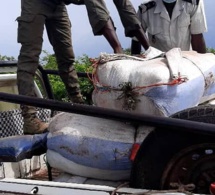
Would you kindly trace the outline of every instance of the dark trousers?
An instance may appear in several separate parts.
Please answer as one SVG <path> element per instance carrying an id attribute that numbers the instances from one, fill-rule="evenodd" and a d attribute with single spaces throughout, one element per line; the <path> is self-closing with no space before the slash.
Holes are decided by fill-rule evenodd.
<path id="1" fill-rule="evenodd" d="M 105 3 L 104 0 L 85 0 L 85 3 L 88 13 L 89 20 L 93 31 L 94 35 L 100 35 L 101 30 L 105 25 L 110 17 L 110 16 Z M 131 37 L 133 36 L 132 31 L 136 30 L 141 28 L 141 24 L 136 14 L 136 12 L 130 0 L 113 0 L 114 3 L 118 11 L 121 20 L 125 30 L 125 35 Z"/>
<path id="2" fill-rule="evenodd" d="M 44 27 L 46 27 L 47 32 L 49 40 L 52 46 L 55 53 L 58 65 L 59 73 L 66 87 L 68 93 L 70 97 L 80 94 L 77 75 L 73 65 L 74 61 L 74 54 L 72 46 L 71 35 L 71 25 L 66 8 L 64 4 L 51 6 L 44 4 L 43 0 L 22 0 L 21 4 L 22 8 L 21 16 L 17 18 L 18 24 L 18 41 L 21 45 L 20 53 L 18 59 L 17 81 L 19 93 L 25 95 L 34 96 L 34 79 L 35 73 L 38 67 L 39 61 L 39 57 L 42 51 L 43 37 Z"/>

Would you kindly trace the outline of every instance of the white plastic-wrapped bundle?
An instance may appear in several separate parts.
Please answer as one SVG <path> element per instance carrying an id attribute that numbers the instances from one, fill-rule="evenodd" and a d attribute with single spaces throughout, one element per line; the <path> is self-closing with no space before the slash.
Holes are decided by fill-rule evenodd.
<path id="1" fill-rule="evenodd" d="M 129 179 L 131 164 L 130 156 L 133 144 L 137 142 L 141 143 L 148 132 L 145 133 L 141 132 L 136 133 L 135 126 L 121 122 L 93 117 L 67 113 L 62 113 L 55 116 L 52 120 L 49 126 L 49 132 L 47 140 L 47 159 L 50 165 L 63 171 L 71 174 L 89 178 L 91 178 L 116 181 Z M 138 135 L 138 139 L 134 136 Z"/>
<path id="2" fill-rule="evenodd" d="M 166 56 L 146 61 L 139 59 L 135 59 L 131 57 L 123 55 L 121 56 L 104 54 L 100 56 L 100 62 L 97 68 L 94 78 L 95 85 L 96 87 L 93 93 L 93 100 L 94 104 L 100 107 L 110 108 L 119 110 L 128 109 L 138 113 L 150 114 L 160 116 L 168 116 L 184 109 L 198 105 L 201 102 L 206 101 L 213 97 L 214 97 L 215 87 L 214 79 L 215 71 L 215 56 L 212 54 L 200 54 L 193 51 L 182 52 L 177 48 L 176 48 L 166 53 Z"/>

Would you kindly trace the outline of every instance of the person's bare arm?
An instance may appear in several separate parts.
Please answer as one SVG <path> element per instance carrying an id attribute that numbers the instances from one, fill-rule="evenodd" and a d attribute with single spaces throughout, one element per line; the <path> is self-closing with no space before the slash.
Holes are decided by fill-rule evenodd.
<path id="1" fill-rule="evenodd" d="M 206 46 L 203 34 L 192 34 L 191 37 L 191 42 L 192 48 L 193 50 L 198 52 L 199 53 L 206 53 Z"/>

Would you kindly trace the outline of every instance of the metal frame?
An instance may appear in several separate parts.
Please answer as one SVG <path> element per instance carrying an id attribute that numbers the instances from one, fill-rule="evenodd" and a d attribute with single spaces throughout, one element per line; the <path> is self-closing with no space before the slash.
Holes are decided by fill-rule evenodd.
<path id="1" fill-rule="evenodd" d="M 186 120 L 163 117 L 154 116 L 145 114 L 141 114 L 133 113 L 126 111 L 121 111 L 117 110 L 98 107 L 81 104 L 63 102 L 55 100 L 51 100 L 26 96 L 22 95 L 17 95 L 4 93 L 0 92 L 0 100 L 2 101 L 29 105 L 43 108 L 52 109 L 60 111 L 79 114 L 91 116 L 96 117 L 109 119 L 121 121 L 147 125 L 147 126 L 160 127 L 160 130 L 169 130 L 177 132 L 184 131 L 188 132 L 206 134 L 215 135 L 215 125 L 206 123 L 190 121 Z"/>
<path id="2" fill-rule="evenodd" d="M 77 104 L 58 101 L 54 99 L 50 83 L 48 79 L 48 74 L 58 75 L 58 71 L 54 70 L 44 70 L 41 65 L 37 68 L 41 73 L 48 96 L 50 100 L 41 98 L 39 101 L 37 98 L 27 96 L 10 94 L 0 92 L 0 100 L 2 101 L 28 105 L 55 110 L 73 113 L 104 118 L 123 121 L 147 125 L 149 126 L 160 127 L 166 130 L 168 129 L 172 131 L 190 131 L 194 133 L 199 133 L 210 134 L 215 135 L 215 125 L 211 124 L 204 123 L 184 120 L 180 119 L 176 119 L 165 117 L 159 117 L 150 115 L 133 113 L 126 111 L 119 111 L 117 110 L 98 107 L 81 104 Z M 16 67 L 17 63 L 16 61 L 12 62 L 8 62 L 0 63 L 0 67 Z M 78 73 L 78 77 L 87 77 L 88 73 Z"/>
<path id="3" fill-rule="evenodd" d="M 17 193 L 22 194 L 28 194 L 59 195 L 99 195 L 128 195 L 128 194 L 132 195 L 137 194 L 142 195 L 146 194 L 155 195 L 159 194 L 160 195 L 186 195 L 187 193 L 186 191 L 174 190 L 159 191 L 153 190 L 140 189 L 136 189 L 125 187 L 120 187 L 116 188 L 107 186 L 96 185 L 82 184 L 75 184 L 58 182 L 40 181 L 33 180 L 11 179 L 3 179 L 1 180 L 0 181 L 0 195 L 2 191 L 3 193 L 8 192 L 12 195 L 11 193 L 14 193 L 14 195 Z"/>

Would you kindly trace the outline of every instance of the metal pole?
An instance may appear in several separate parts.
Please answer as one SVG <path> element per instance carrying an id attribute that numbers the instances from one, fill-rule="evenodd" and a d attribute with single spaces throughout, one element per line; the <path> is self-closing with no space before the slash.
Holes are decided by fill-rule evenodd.
<path id="1" fill-rule="evenodd" d="M 126 111 L 121 111 L 110 109 L 93 106 L 86 105 L 82 104 L 76 104 L 63 102 L 54 100 L 50 100 L 39 98 L 20 95 L 17 95 L 0 92 L 0 100 L 2 101 L 14 103 L 23 104 L 44 108 L 61 111 L 66 112 L 103 118 L 116 120 L 129 122 L 137 124 L 142 124 L 155 127 L 160 127 L 160 130 L 166 130 L 187 131 L 195 133 L 201 133 L 215 135 L 215 125 L 206 123 L 195 122 L 186 120 L 176 119 L 165 117 L 159 117 L 150 115 L 133 113 Z"/>

